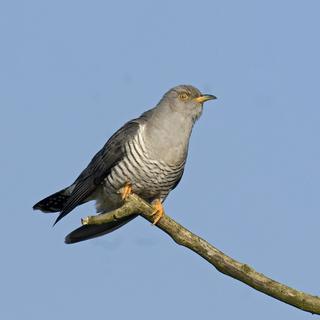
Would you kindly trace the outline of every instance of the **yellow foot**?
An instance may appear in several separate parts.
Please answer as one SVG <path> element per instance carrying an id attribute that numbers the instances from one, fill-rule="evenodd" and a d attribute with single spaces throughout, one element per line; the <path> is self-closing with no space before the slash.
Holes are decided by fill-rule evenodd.
<path id="1" fill-rule="evenodd" d="M 120 192 L 122 200 L 126 200 L 128 196 L 132 193 L 132 185 L 129 183 L 127 183 L 121 190 Z"/>
<path id="2" fill-rule="evenodd" d="M 152 214 L 153 219 L 154 217 L 153 225 L 156 225 L 160 219 L 164 216 L 164 209 L 160 200 L 158 199 L 153 202 L 152 207 L 154 208 L 154 212 Z"/>

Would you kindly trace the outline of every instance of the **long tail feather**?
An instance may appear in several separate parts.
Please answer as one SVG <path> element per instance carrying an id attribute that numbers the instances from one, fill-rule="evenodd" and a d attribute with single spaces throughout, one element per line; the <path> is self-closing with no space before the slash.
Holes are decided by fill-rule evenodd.
<path id="1" fill-rule="evenodd" d="M 109 233 L 121 227 L 136 217 L 136 215 L 132 216 L 130 216 L 117 221 L 114 221 L 109 223 L 97 225 L 86 225 L 82 226 L 68 234 L 65 239 L 65 243 L 70 244 L 75 243 L 86 240 L 101 236 Z"/>
<path id="2" fill-rule="evenodd" d="M 40 210 L 43 212 L 59 212 L 62 210 L 70 195 L 70 192 L 67 190 L 70 188 L 65 188 L 43 199 L 34 205 L 33 208 L 35 210 Z"/>

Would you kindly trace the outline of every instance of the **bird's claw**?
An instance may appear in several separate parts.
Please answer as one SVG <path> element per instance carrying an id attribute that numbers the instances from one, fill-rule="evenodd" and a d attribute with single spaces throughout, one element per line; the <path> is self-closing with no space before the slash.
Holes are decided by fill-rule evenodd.
<path id="1" fill-rule="evenodd" d="M 164 215 L 164 209 L 160 200 L 158 198 L 152 205 L 152 206 L 154 209 L 153 213 L 151 215 L 153 218 L 153 225 L 156 225 L 159 221 Z"/>
<path id="2" fill-rule="evenodd" d="M 120 190 L 121 198 L 122 200 L 126 200 L 131 193 L 132 195 L 132 185 L 129 183 L 128 183 L 121 189 Z"/>

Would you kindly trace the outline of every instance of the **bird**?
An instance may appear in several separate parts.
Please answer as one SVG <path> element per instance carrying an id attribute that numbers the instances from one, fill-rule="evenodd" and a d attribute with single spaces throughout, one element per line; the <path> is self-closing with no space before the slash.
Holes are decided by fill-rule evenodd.
<path id="1" fill-rule="evenodd" d="M 195 123 L 202 114 L 204 102 L 216 99 L 216 96 L 209 94 L 202 94 L 199 89 L 191 85 L 178 85 L 165 93 L 157 105 L 144 113 L 139 117 L 125 123 L 119 130 L 115 132 L 71 185 L 45 198 L 34 205 L 32 209 L 50 213 L 59 212 L 54 225 L 78 206 L 92 200 L 96 201 L 96 210 L 98 214 L 104 213 L 121 207 L 130 193 L 134 193 L 150 203 L 154 209 L 153 223 L 157 224 L 164 214 L 163 203 L 167 196 L 179 183 L 183 175 L 188 153 L 190 137 Z M 97 225 L 84 225 L 74 230 L 65 237 L 65 243 L 70 244 L 98 237 L 109 233 L 121 227 L 136 217 L 136 214 L 113 222 Z"/>

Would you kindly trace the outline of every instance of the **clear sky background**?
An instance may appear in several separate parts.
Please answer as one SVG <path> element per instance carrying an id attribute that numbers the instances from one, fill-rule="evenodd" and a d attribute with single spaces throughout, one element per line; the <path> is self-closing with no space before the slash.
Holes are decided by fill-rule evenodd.
<path id="1" fill-rule="evenodd" d="M 0 5 L 0 54 L 1 226 L 1 252 L 0 319 L 7 319 L 175 319 L 315 319 L 315 317 L 266 296 L 220 273 L 197 255 L 173 243 L 167 235 L 140 218 L 108 236 L 75 245 L 64 245 L 64 236 L 79 225 L 81 217 L 94 213 L 93 203 L 78 208 L 52 229 L 52 224 L 56 216 L 32 211 L 31 207 L 36 201 L 71 183 L 113 132 L 125 122 L 156 104 L 164 92 L 173 86 L 184 83 L 193 84 L 203 91 L 218 96 L 218 100 L 206 104 L 203 115 L 193 132 L 185 174 L 179 186 L 167 199 L 165 207 L 169 215 L 228 254 L 281 282 L 313 294 L 320 294 L 320 254 L 319 247 L 320 205 L 319 197 L 320 129 L 319 85 L 320 81 L 320 1 L 101 1 L 57 1 L 30 0 L 26 1 L 2 1 Z"/>

